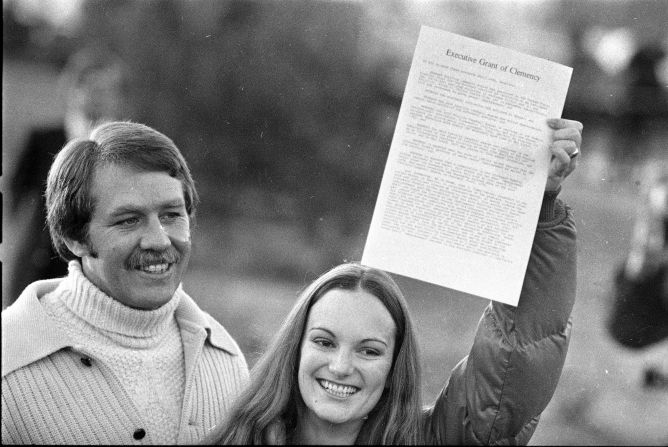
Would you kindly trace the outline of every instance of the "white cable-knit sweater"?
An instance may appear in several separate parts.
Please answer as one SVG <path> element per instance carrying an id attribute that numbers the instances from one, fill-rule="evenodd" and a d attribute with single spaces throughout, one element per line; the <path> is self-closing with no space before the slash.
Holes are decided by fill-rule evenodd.
<path id="1" fill-rule="evenodd" d="M 169 302 L 155 310 L 146 311 L 130 308 L 111 298 L 90 282 L 83 274 L 78 263 L 74 263 L 69 276 L 53 292 L 46 294 L 41 301 L 47 313 L 52 316 L 61 329 L 74 340 L 81 340 L 81 346 L 88 350 L 108 366 L 120 382 L 146 422 L 146 431 L 155 434 L 154 441 L 159 444 L 176 444 L 184 391 L 185 373 L 183 350 L 179 329 L 173 314 L 180 300 L 180 295 L 175 294 Z"/>
<path id="2" fill-rule="evenodd" d="M 30 285 L 13 305 L 2 312 L 2 443 L 71 444 L 181 444 L 197 442 L 226 415 L 234 397 L 245 385 L 249 378 L 246 363 L 235 342 L 223 328 L 204 312 L 179 288 L 172 299 L 158 310 L 144 311 L 128 308 L 107 296 L 85 278 L 78 263 L 73 261 L 67 278 L 37 282 Z"/>

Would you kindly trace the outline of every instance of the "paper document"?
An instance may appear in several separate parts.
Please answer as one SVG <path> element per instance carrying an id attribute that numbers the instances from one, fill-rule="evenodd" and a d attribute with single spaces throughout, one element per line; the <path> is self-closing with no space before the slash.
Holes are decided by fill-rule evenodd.
<path id="1" fill-rule="evenodd" d="M 362 259 L 363 264 L 512 305 L 517 305 L 536 228 L 550 161 L 548 118 L 561 117 L 572 69 L 556 63 L 462 36 L 423 26 L 417 44 Z"/>

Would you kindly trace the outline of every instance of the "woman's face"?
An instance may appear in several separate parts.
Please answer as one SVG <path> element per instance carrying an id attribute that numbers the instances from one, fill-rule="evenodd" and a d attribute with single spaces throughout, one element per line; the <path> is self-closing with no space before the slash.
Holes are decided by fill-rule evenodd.
<path id="1" fill-rule="evenodd" d="M 351 290 L 332 289 L 324 294 L 311 308 L 302 341 L 298 377 L 299 388 L 307 409 L 307 417 L 319 422 L 323 421 L 334 424 L 362 423 L 363 418 L 375 407 L 383 392 L 392 364 L 395 341 L 396 327 L 389 312 L 377 297 L 363 290 Z"/>

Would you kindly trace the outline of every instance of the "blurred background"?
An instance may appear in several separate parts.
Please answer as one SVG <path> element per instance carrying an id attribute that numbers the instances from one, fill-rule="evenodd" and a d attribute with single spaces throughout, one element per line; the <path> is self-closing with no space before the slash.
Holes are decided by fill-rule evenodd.
<path id="1" fill-rule="evenodd" d="M 668 444 L 668 391 L 644 381 L 646 369 L 668 357 L 667 349 L 629 350 L 618 345 L 606 334 L 605 323 L 610 310 L 614 275 L 629 250 L 639 194 L 646 185 L 649 170 L 668 165 L 668 2 L 661 0 L 387 1 L 98 0 L 3 0 L 2 155 L 2 235 L 1 244 L 3 309 L 13 301 L 31 275 L 56 275 L 63 267 L 44 246 L 38 246 L 42 187 L 52 157 L 78 126 L 73 108 L 114 109 L 107 114 L 148 124 L 172 138 L 190 163 L 202 199 L 193 236 L 194 251 L 183 287 L 234 335 L 252 366 L 303 287 L 329 267 L 344 261 L 360 259 L 419 30 L 422 24 L 502 45 L 575 68 L 563 116 L 582 121 L 585 127 L 580 167 L 566 182 L 561 196 L 575 211 L 579 237 L 579 273 L 572 342 L 560 384 L 531 442 L 535 445 Z M 424 365 L 424 397 L 431 402 L 458 360 L 468 353 L 478 319 L 486 302 L 397 275 L 417 321 Z M 72 68 L 81 53 L 114 60 L 116 71 L 98 76 L 90 87 L 73 86 Z M 112 104 L 83 99 L 86 87 L 95 98 L 109 97 Z"/>

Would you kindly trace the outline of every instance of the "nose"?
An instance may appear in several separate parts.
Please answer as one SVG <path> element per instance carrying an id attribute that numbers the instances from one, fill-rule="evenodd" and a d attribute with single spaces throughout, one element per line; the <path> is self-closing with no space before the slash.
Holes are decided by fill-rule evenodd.
<path id="1" fill-rule="evenodd" d="M 331 373 L 338 377 L 349 376 L 353 371 L 353 365 L 352 354 L 349 350 L 343 349 L 338 349 L 332 356 L 329 363 L 329 369 Z"/>
<path id="2" fill-rule="evenodd" d="M 145 250 L 153 250 L 160 251 L 165 249 L 171 245 L 171 241 L 167 232 L 163 226 L 159 218 L 157 217 L 150 217 L 147 221 L 144 233 L 142 235 L 140 243 L 140 247 Z"/>

